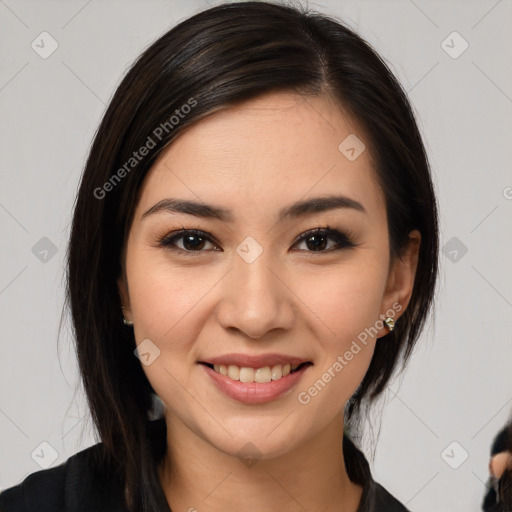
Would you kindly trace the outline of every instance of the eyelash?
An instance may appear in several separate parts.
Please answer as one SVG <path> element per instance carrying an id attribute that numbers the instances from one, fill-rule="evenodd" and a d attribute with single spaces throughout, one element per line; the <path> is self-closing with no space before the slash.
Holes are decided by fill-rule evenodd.
<path id="1" fill-rule="evenodd" d="M 293 246 L 314 236 L 321 235 L 333 239 L 337 245 L 333 248 L 318 251 L 310 250 L 305 250 L 305 252 L 316 253 L 328 253 L 346 248 L 356 247 L 350 237 L 344 233 L 326 226 L 309 230 L 304 233 L 294 241 Z M 158 246 L 192 256 L 206 251 L 198 249 L 197 251 L 182 249 L 173 245 L 178 240 L 187 236 L 198 236 L 215 245 L 218 244 L 206 233 L 197 229 L 184 229 L 163 236 L 157 240 Z"/>

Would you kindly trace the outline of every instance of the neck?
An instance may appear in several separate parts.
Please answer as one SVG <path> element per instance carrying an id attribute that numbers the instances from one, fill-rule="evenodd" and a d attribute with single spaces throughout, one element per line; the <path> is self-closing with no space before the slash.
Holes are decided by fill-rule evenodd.
<path id="1" fill-rule="evenodd" d="M 281 510 L 288 512 L 302 512 L 306 510 L 313 512 L 356 512 L 362 495 L 362 487 L 350 481 L 345 466 L 343 454 L 343 418 L 341 413 L 322 431 L 296 448 L 277 457 L 245 460 L 221 451 L 197 435 L 167 411 L 167 453 L 163 463 L 158 470 L 161 484 L 171 510 L 207 510 L 214 512 Z"/>

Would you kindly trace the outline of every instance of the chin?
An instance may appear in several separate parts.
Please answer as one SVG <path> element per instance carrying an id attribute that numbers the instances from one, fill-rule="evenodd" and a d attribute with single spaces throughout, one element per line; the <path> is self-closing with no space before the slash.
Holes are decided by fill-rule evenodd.
<path id="1" fill-rule="evenodd" d="M 237 423 L 237 428 L 233 429 L 228 425 L 224 425 L 227 431 L 222 429 L 214 434 L 210 431 L 207 439 L 205 439 L 209 444 L 218 450 L 228 455 L 250 461 L 262 460 L 275 458 L 284 455 L 295 447 L 299 440 L 296 436 L 300 435 L 298 429 L 290 424 L 286 429 L 283 425 L 276 427 L 280 421 L 269 421 L 267 429 L 265 422 L 263 424 L 257 420 L 252 419 L 247 421 L 247 425 Z M 227 432 L 231 432 L 231 437 Z"/>

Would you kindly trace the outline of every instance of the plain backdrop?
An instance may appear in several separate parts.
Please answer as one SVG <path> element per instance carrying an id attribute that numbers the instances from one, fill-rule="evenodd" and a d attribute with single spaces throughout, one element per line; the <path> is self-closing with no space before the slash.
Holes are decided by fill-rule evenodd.
<path id="1" fill-rule="evenodd" d="M 398 76 L 413 104 L 428 151 L 440 205 L 441 221 L 441 271 L 435 316 L 423 334 L 407 371 L 388 388 L 374 460 L 368 443 L 364 450 L 371 461 L 374 478 L 414 512 L 478 511 L 486 488 L 490 443 L 512 412 L 512 171 L 512 4 L 511 0 L 447 1 L 398 0 L 394 1 L 327 1 L 310 2 L 308 7 L 340 17 L 373 45 Z M 129 65 L 154 40 L 184 18 L 218 3 L 212 0 L 80 1 L 0 0 L 0 333 L 0 488 L 10 487 L 45 464 L 56 466 L 76 452 L 97 442 L 82 392 L 74 393 L 79 379 L 67 315 L 58 341 L 58 330 L 63 302 L 64 264 L 73 200 L 89 146 L 106 105 Z M 45 452 L 44 462 L 36 454 Z"/>

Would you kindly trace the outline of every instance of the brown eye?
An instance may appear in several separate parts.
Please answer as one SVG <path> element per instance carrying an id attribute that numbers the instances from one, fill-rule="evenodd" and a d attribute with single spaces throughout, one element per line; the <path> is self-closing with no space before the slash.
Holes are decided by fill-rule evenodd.
<path id="1" fill-rule="evenodd" d="M 328 252 L 347 247 L 353 247 L 354 245 L 346 235 L 336 230 L 329 228 L 319 228 L 309 231 L 302 235 L 296 243 L 305 243 L 308 251 L 311 252 Z M 335 242 L 333 247 L 326 248 L 329 244 L 329 239 Z"/>
<path id="2" fill-rule="evenodd" d="M 174 251 L 180 251 L 185 254 L 189 254 L 205 252 L 205 250 L 213 250 L 217 251 L 221 250 L 207 233 L 199 230 L 183 229 L 166 236 L 159 241 L 159 245 Z M 296 241 L 294 245 L 301 243 L 306 244 L 306 249 L 299 249 L 308 252 L 327 252 L 355 246 L 347 236 L 339 231 L 328 227 L 326 228 L 316 228 L 305 233 Z M 210 243 L 210 247 L 206 246 Z"/>
<path id="3" fill-rule="evenodd" d="M 207 234 L 198 230 L 180 230 L 180 231 L 172 234 L 160 240 L 159 245 L 174 250 L 180 250 L 186 252 L 204 252 L 203 250 L 208 243 L 212 245 L 209 249 L 217 250 L 215 245 Z"/>

